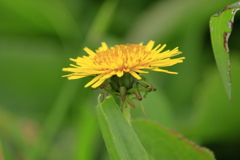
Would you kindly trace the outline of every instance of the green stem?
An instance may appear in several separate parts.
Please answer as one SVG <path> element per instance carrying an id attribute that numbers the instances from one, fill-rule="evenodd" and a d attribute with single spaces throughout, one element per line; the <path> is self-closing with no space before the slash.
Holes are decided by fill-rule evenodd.
<path id="1" fill-rule="evenodd" d="M 130 112 L 131 106 L 126 102 L 124 102 L 120 99 L 122 98 L 117 97 L 118 99 L 118 101 L 116 101 L 116 99 L 115 98 L 115 102 L 117 102 L 117 106 L 118 105 L 122 112 L 129 125 L 131 126 L 131 116 Z"/>
<path id="2" fill-rule="evenodd" d="M 126 103 L 125 102 L 122 109 L 123 113 L 123 114 L 125 118 L 131 127 L 131 116 L 130 112 L 131 106 Z"/>

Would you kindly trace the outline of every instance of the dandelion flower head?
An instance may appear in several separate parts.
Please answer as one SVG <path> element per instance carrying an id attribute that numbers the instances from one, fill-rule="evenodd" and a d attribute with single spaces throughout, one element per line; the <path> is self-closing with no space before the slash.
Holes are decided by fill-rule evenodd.
<path id="1" fill-rule="evenodd" d="M 85 46 L 84 50 L 89 56 L 78 57 L 75 59 L 71 58 L 69 59 L 77 64 L 70 64 L 71 68 L 64 68 L 61 70 L 68 72 L 74 72 L 62 77 L 68 77 L 69 80 L 73 79 L 77 79 L 90 76 L 94 77 L 91 81 L 86 84 L 85 87 L 89 87 L 96 88 L 102 85 L 105 80 L 114 76 L 121 77 L 126 73 L 128 73 L 138 80 L 143 78 L 138 74 L 148 73 L 148 70 L 160 72 L 165 72 L 171 74 L 177 74 L 177 72 L 173 72 L 160 68 L 162 67 L 166 67 L 174 65 L 178 63 L 182 63 L 184 58 L 186 57 L 182 57 L 173 59 L 171 57 L 181 54 L 177 47 L 172 50 L 162 51 L 167 45 L 158 45 L 154 48 L 154 41 L 150 41 L 144 46 L 143 43 L 137 44 L 133 44 L 117 45 L 109 48 L 105 42 L 102 42 L 102 46 L 98 48 L 95 52 Z"/>

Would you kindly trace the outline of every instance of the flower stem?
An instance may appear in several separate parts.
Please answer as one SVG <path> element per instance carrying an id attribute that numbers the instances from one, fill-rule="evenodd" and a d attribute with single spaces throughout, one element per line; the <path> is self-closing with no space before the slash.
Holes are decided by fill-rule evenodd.
<path id="1" fill-rule="evenodd" d="M 122 111 L 125 118 L 131 127 L 131 116 L 130 112 L 131 106 L 126 103 L 124 103 L 123 106 Z"/>

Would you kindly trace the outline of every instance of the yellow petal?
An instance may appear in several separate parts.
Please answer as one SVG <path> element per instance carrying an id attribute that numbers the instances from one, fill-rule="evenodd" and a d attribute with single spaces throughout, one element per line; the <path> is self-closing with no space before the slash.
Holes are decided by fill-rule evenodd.
<path id="1" fill-rule="evenodd" d="M 156 51 L 161 45 L 162 44 L 158 44 L 153 50 L 154 51 Z"/>
<path id="2" fill-rule="evenodd" d="M 78 68 L 76 67 L 80 67 L 73 64 L 70 64 L 70 66 Z"/>
<path id="3" fill-rule="evenodd" d="M 87 76 L 70 76 L 69 75 L 68 80 L 79 79 Z"/>
<path id="4" fill-rule="evenodd" d="M 139 80 L 142 78 L 135 72 L 131 71 L 129 73 L 134 77 Z"/>
<path id="5" fill-rule="evenodd" d="M 73 72 L 72 74 L 64 75 L 61 77 L 67 77 L 74 76 Z"/>
<path id="6" fill-rule="evenodd" d="M 134 72 L 141 73 L 149 73 L 149 72 L 137 69 L 133 71 L 136 71 Z"/>
<path id="7" fill-rule="evenodd" d="M 97 81 L 105 75 L 102 74 L 100 75 L 99 75 L 94 78 L 84 86 L 85 88 L 88 87 Z"/>
<path id="8" fill-rule="evenodd" d="M 111 73 L 107 73 L 109 74 L 105 74 L 101 79 L 107 79 L 113 76 Z"/>
<path id="9" fill-rule="evenodd" d="M 182 63 L 184 61 L 181 59 L 170 59 L 166 61 L 165 60 L 161 60 L 154 62 L 152 62 L 151 66 L 160 67 L 165 67 L 174 65 L 178 63 Z"/>
<path id="10" fill-rule="evenodd" d="M 161 45 L 163 46 L 156 51 L 157 53 L 158 51 L 158 53 L 162 51 L 166 46 L 166 44 L 163 44 L 165 45 Z"/>
<path id="11" fill-rule="evenodd" d="M 109 49 L 106 43 L 104 42 L 100 43 L 103 45 L 97 49 L 96 52 L 98 52 L 105 51 Z"/>
<path id="12" fill-rule="evenodd" d="M 103 50 L 107 50 L 108 48 L 107 44 L 104 42 L 100 43 L 102 44 L 102 48 Z"/>
<path id="13" fill-rule="evenodd" d="M 150 40 L 146 46 L 147 50 L 152 50 L 153 47 L 155 42 L 151 40 Z"/>
<path id="14" fill-rule="evenodd" d="M 151 69 L 154 71 L 163 72 L 171 74 L 179 74 L 176 72 L 172 72 L 170 71 L 157 68 L 155 69 Z"/>
<path id="15" fill-rule="evenodd" d="M 97 54 L 88 48 L 86 46 L 83 50 L 89 54 L 89 55 L 94 56 Z"/>
<path id="16" fill-rule="evenodd" d="M 117 72 L 117 76 L 119 77 L 122 77 L 124 72 L 120 70 Z"/>
<path id="17" fill-rule="evenodd" d="M 100 86 L 105 80 L 106 79 L 99 79 L 93 86 L 92 84 L 92 88 L 96 88 Z"/>

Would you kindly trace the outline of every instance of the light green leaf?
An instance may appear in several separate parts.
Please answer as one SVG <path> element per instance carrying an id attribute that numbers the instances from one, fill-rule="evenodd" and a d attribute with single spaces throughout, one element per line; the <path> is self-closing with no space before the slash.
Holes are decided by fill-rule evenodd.
<path id="1" fill-rule="evenodd" d="M 210 31 L 213 50 L 217 65 L 222 79 L 224 84 L 224 86 L 230 100 L 231 100 L 231 85 L 230 66 L 229 51 L 228 44 L 228 40 L 232 31 L 235 13 L 240 9 L 240 1 L 236 2 L 236 3 L 229 5 L 224 8 L 219 12 L 210 17 Z"/>
<path id="2" fill-rule="evenodd" d="M 112 160 L 147 160 L 149 159 L 147 154 L 140 141 L 132 128 L 127 122 L 124 117 L 119 108 L 112 97 L 109 97 L 105 99 L 103 103 L 100 102 L 100 95 L 98 99 L 99 102 L 96 108 L 100 127 L 105 142 L 109 153 Z"/>
<path id="3" fill-rule="evenodd" d="M 159 125 L 159 124 L 144 120 L 139 119 L 139 120 L 134 121 L 132 124 L 134 129 L 151 159 L 156 160 L 210 160 L 214 160 L 214 156 L 211 151 L 205 148 L 199 146 L 184 137 L 176 132 L 173 131 L 165 128 L 165 127 Z"/>

